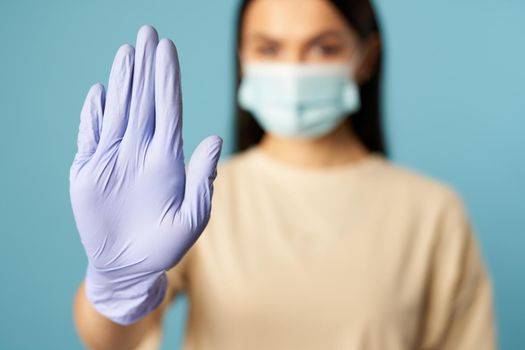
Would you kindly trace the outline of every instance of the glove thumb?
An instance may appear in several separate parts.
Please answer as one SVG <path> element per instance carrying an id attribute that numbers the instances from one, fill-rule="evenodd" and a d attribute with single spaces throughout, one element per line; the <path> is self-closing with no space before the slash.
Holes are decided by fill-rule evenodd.
<path id="1" fill-rule="evenodd" d="M 195 234 L 200 234 L 204 229 L 208 222 L 211 210 L 211 204 L 213 193 L 213 182 L 217 175 L 217 165 L 220 157 L 223 141 L 221 137 L 213 135 L 206 138 L 199 144 L 193 153 L 187 170 L 185 194 L 181 209 L 181 213 L 186 222 L 190 224 L 190 230 Z"/>

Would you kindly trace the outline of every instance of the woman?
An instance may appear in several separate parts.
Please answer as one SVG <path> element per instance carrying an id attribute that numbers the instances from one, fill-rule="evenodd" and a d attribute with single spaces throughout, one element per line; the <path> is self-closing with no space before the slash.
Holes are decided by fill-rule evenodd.
<path id="1" fill-rule="evenodd" d="M 461 199 L 446 185 L 391 163 L 386 159 L 379 116 L 380 34 L 370 3 L 366 0 L 331 1 L 325 0 L 250 0 L 241 4 L 237 53 L 239 62 L 237 137 L 238 154 L 217 165 L 223 141 L 215 135 L 204 140 L 195 151 L 185 173 L 182 149 L 180 80 L 175 48 L 169 40 L 159 40 L 153 28 L 145 26 L 139 31 L 136 49 L 126 44 L 118 51 L 110 76 L 107 97 L 101 84 L 91 88 L 82 112 L 77 154 L 71 170 L 71 195 L 75 219 L 89 259 L 85 282 L 80 286 L 75 303 L 75 318 L 80 337 L 93 349 L 155 348 L 160 340 L 163 313 L 179 292 L 188 293 L 190 311 L 184 349 L 495 349 L 490 283 Z"/>

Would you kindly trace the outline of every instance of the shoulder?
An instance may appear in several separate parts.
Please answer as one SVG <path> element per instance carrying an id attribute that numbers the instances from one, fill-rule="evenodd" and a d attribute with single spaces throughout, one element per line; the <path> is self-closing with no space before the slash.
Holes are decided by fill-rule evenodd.
<path id="1" fill-rule="evenodd" d="M 430 206 L 438 208 L 448 208 L 454 210 L 464 210 L 464 205 L 463 200 L 457 189 L 449 183 L 430 175 L 406 166 L 395 163 L 389 160 L 384 160 L 380 174 L 378 174 L 378 185 L 382 186 L 386 192 L 391 193 L 392 197 L 396 199 L 403 198 L 410 201 L 415 205 Z"/>
<path id="2" fill-rule="evenodd" d="M 466 203 L 456 188 L 450 184 L 435 177 L 413 169 L 387 161 L 384 165 L 381 178 L 377 183 L 382 183 L 382 196 L 377 196 L 380 200 L 386 216 L 393 218 L 394 222 L 403 222 L 404 227 L 411 227 L 411 239 L 422 238 L 432 251 L 438 251 L 445 256 L 449 256 L 447 252 L 461 251 L 465 246 L 475 243 L 475 234 Z"/>

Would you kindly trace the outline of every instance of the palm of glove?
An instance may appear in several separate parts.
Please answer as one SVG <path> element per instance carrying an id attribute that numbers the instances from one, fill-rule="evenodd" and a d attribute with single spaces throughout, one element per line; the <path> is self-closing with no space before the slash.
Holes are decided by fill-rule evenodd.
<path id="1" fill-rule="evenodd" d="M 108 271 L 125 268 L 135 273 L 166 270 L 173 266 L 189 247 L 199 228 L 195 226 L 181 214 L 181 205 L 185 191 L 185 169 L 167 156 L 150 147 L 141 162 L 136 165 L 125 149 L 117 145 L 100 157 L 90 159 L 71 180 L 71 196 L 79 233 L 90 262 L 96 269 Z"/>

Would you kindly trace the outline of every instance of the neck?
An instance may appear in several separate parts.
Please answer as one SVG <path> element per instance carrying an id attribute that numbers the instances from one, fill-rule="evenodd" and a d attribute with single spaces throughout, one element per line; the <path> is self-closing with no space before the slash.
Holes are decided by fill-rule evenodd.
<path id="1" fill-rule="evenodd" d="M 359 161 L 370 153 L 360 141 L 355 133 L 345 122 L 341 124 L 331 132 L 318 138 L 307 139 L 299 138 L 283 137 L 273 134 L 266 133 L 260 142 L 259 147 L 273 157 L 279 160 L 295 165 L 306 167 L 330 167 Z"/>

